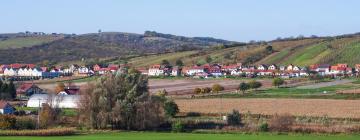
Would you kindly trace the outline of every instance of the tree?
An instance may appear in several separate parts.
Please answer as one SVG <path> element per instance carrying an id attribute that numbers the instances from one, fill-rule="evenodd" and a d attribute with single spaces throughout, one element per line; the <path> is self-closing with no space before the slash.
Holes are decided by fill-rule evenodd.
<path id="1" fill-rule="evenodd" d="M 211 56 L 207 55 L 209 56 L 206 56 L 205 61 L 208 63 L 212 62 L 212 60 Z"/>
<path id="2" fill-rule="evenodd" d="M 9 85 L 8 86 L 8 91 L 11 97 L 11 99 L 15 99 L 16 97 L 16 88 L 13 82 L 14 81 L 10 81 Z"/>
<path id="3" fill-rule="evenodd" d="M 98 129 L 108 128 L 106 127 L 109 126 L 114 129 L 141 130 L 157 127 L 164 122 L 165 113 L 164 112 L 164 99 L 156 96 L 150 96 L 148 89 L 148 80 L 147 76 L 136 73 L 131 74 L 121 73 L 117 73 L 100 77 L 95 83 L 88 83 L 87 87 L 82 92 L 82 101 L 79 106 L 80 121 L 91 128 Z"/>
<path id="4" fill-rule="evenodd" d="M 61 92 L 65 90 L 65 84 L 63 83 L 57 83 L 56 87 L 55 88 L 55 93 L 57 93 Z"/>
<path id="5" fill-rule="evenodd" d="M 241 123 L 241 118 L 240 114 L 238 110 L 233 110 L 232 113 L 228 114 L 227 117 L 227 123 L 230 125 L 240 125 Z"/>
<path id="6" fill-rule="evenodd" d="M 280 78 L 275 78 L 272 83 L 274 87 L 275 86 L 278 87 L 278 88 L 286 82 L 282 79 Z"/>
<path id="7" fill-rule="evenodd" d="M 253 80 L 248 83 L 250 88 L 253 89 L 257 90 L 259 88 L 263 85 L 261 84 L 263 83 Z"/>
<path id="8" fill-rule="evenodd" d="M 214 84 L 212 87 L 212 92 L 218 93 L 219 92 L 224 90 L 224 87 L 219 84 Z"/>
<path id="9" fill-rule="evenodd" d="M 1 87 L 0 88 L 0 99 L 6 100 L 10 100 L 11 98 L 11 94 L 10 96 L 9 91 L 8 84 L 7 83 L 3 83 Z"/>
<path id="10" fill-rule="evenodd" d="M 168 117 L 174 117 L 179 111 L 179 109 L 176 103 L 172 100 L 169 100 L 165 102 L 164 105 L 165 115 Z"/>
<path id="11" fill-rule="evenodd" d="M 182 60 L 181 59 L 177 59 L 176 62 L 176 66 L 182 67 L 183 65 L 184 67 L 184 64 Z"/>
<path id="12" fill-rule="evenodd" d="M 163 61 L 162 59 L 161 65 L 168 66 L 170 65 L 170 62 L 168 60 L 164 59 Z"/>
<path id="13" fill-rule="evenodd" d="M 203 87 L 205 88 L 201 88 L 201 93 L 203 93 L 203 94 L 211 92 L 211 88 L 207 87 Z"/>
<path id="14" fill-rule="evenodd" d="M 200 94 L 201 92 L 201 88 L 198 88 L 198 87 L 194 89 L 194 93 L 196 94 Z"/>
<path id="15" fill-rule="evenodd" d="M 269 53 L 273 53 L 273 47 L 270 45 L 269 44 L 266 48 L 266 51 Z"/>
<path id="16" fill-rule="evenodd" d="M 245 93 L 245 91 L 249 89 L 250 89 L 250 85 L 244 82 L 242 82 L 239 86 L 239 91 L 240 89 L 243 93 L 244 95 Z"/>

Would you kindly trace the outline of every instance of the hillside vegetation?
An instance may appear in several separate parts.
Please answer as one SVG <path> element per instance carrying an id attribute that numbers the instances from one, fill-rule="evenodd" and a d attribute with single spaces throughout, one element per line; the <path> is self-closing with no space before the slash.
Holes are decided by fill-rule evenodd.
<path id="1" fill-rule="evenodd" d="M 35 45 L 39 45 L 51 42 L 56 40 L 61 39 L 61 37 L 47 36 L 33 36 L 29 37 L 24 37 L 12 38 L 8 39 L 0 40 L 0 49 L 13 49 L 25 47 L 31 47 Z"/>
<path id="2" fill-rule="evenodd" d="M 120 57 L 131 55 L 160 54 L 159 53 L 175 52 L 204 49 L 212 46 L 237 43 L 234 42 L 218 39 L 203 37 L 193 37 L 195 38 L 178 36 L 153 32 L 145 32 L 145 34 L 136 34 L 128 33 L 110 32 L 108 33 L 97 33 L 66 37 L 62 39 L 46 42 L 36 43 L 32 43 L 33 46 L 29 47 L 20 47 L 22 46 L 26 46 L 23 40 L 19 40 L 20 38 L 16 37 L 14 42 L 20 44 L 18 47 L 10 47 L 13 49 L 4 49 L 0 50 L 0 63 L 13 63 L 17 62 L 22 63 L 41 63 L 42 61 L 59 62 L 76 61 L 97 58 Z M 39 42 L 38 40 L 30 38 L 28 42 Z M 31 43 L 27 44 L 31 46 Z"/>

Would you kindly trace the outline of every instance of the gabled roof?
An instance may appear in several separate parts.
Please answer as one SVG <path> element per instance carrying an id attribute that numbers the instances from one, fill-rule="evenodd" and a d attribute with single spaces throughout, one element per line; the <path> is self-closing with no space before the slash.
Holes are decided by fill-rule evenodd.
<path id="1" fill-rule="evenodd" d="M 22 84 L 16 89 L 17 93 L 26 92 L 26 91 L 34 86 L 38 87 L 34 84 L 32 83 L 24 83 Z"/>

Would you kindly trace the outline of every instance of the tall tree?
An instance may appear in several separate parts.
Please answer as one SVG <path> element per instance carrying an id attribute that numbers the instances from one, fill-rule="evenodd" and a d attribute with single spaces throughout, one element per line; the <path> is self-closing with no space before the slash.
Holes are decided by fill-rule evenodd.
<path id="1" fill-rule="evenodd" d="M 150 96 L 148 90 L 148 81 L 147 77 L 138 73 L 131 73 L 127 74 L 123 73 L 119 73 L 115 74 L 109 74 L 98 79 L 95 84 L 89 83 L 86 90 L 81 94 L 84 94 L 82 101 L 83 101 L 80 105 L 80 114 L 84 115 L 81 118 L 91 127 L 96 129 L 105 128 L 109 125 L 116 129 L 141 130 L 153 127 L 156 127 L 162 123 L 164 118 L 163 102 L 155 97 Z"/>
<path id="2" fill-rule="evenodd" d="M 244 82 L 242 82 L 239 86 L 239 91 L 240 89 L 243 93 L 244 95 L 245 93 L 245 91 L 250 89 L 250 85 Z"/>
<path id="3" fill-rule="evenodd" d="M 170 65 L 170 62 L 168 60 L 164 59 L 163 61 L 162 59 L 161 65 L 168 66 Z"/>

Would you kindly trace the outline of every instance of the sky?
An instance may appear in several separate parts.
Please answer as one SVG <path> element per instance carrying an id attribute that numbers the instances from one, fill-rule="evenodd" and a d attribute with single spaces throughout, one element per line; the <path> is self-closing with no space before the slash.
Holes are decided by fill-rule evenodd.
<path id="1" fill-rule="evenodd" d="M 263 40 L 271 40 L 280 37 L 286 37 L 302 35 L 307 36 L 313 35 L 326 36 L 360 32 L 360 0 L 0 0 L 0 33 L 9 33 L 29 31 L 37 32 L 39 31 L 49 33 L 55 32 L 60 33 L 74 33 L 79 34 L 96 32 L 100 29 L 104 32 L 114 31 L 119 32 L 142 33 L 147 30 L 192 37 L 198 36 L 205 37 L 212 37 L 236 41 Z"/>

